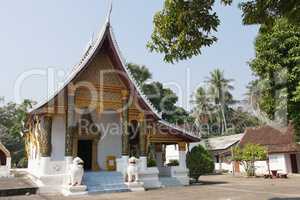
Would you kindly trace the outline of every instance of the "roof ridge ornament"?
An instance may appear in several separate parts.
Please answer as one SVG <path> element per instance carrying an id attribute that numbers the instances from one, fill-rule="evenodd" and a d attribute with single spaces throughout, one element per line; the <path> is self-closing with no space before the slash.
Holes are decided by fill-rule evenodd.
<path id="1" fill-rule="evenodd" d="M 107 16 L 106 23 L 109 24 L 110 24 L 110 20 L 112 11 L 113 4 L 112 0 L 109 0 L 109 6 Z"/>

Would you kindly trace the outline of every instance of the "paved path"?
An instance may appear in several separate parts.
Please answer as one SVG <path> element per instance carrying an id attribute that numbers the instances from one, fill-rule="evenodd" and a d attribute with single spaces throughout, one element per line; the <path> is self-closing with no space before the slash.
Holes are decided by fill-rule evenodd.
<path id="1" fill-rule="evenodd" d="M 205 176 L 201 177 L 202 185 L 198 185 L 186 187 L 178 187 L 161 189 L 134 193 L 130 192 L 124 193 L 102 194 L 79 197 L 68 197 L 70 198 L 59 196 L 40 196 L 36 195 L 30 196 L 20 196 L 5 198 L 0 198 L 7 200 L 36 200 L 40 199 L 49 200 L 66 200 L 70 199 L 79 200 L 83 199 L 100 200 L 141 200 L 139 199 L 148 200 L 154 200 L 152 199 L 160 200 L 164 199 L 169 200 L 180 200 L 184 199 L 191 200 L 245 200 L 300 200 L 300 177 L 292 177 L 288 179 L 276 179 L 272 180 L 260 178 L 241 178 L 219 175 L 214 176 Z"/>

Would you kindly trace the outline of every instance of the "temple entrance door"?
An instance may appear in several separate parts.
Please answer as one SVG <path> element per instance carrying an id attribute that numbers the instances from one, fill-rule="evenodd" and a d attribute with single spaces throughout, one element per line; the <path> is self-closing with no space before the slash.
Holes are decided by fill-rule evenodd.
<path id="1" fill-rule="evenodd" d="M 0 151 L 0 165 L 4 166 L 5 164 L 6 166 L 6 157 L 5 153 L 1 150 Z"/>
<path id="2" fill-rule="evenodd" d="M 296 154 L 290 154 L 291 163 L 291 167 L 292 173 L 298 173 L 297 159 Z"/>
<path id="3" fill-rule="evenodd" d="M 237 161 L 233 161 L 235 173 L 240 173 L 240 162 Z"/>
<path id="4" fill-rule="evenodd" d="M 84 169 L 87 170 L 91 170 L 92 168 L 92 140 L 79 140 L 78 143 L 78 152 L 77 156 L 81 158 L 84 162 Z"/>
<path id="5" fill-rule="evenodd" d="M 129 134 L 129 157 L 134 156 L 138 158 L 140 154 L 139 141 L 139 126 L 137 121 L 135 120 L 134 120 L 130 122 L 129 129 L 128 128 Z"/>

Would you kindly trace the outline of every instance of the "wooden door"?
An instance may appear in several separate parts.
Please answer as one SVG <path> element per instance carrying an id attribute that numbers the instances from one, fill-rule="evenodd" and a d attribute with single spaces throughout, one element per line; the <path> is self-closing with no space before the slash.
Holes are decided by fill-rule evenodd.
<path id="1" fill-rule="evenodd" d="M 291 167 L 292 173 L 298 173 L 297 159 L 296 154 L 290 154 L 291 163 Z"/>
<path id="2" fill-rule="evenodd" d="M 240 173 L 240 162 L 236 161 L 234 161 L 234 167 L 235 173 Z"/>
<path id="3" fill-rule="evenodd" d="M 78 152 L 77 156 L 81 158 L 84 162 L 84 169 L 87 170 L 91 170 L 92 168 L 92 140 L 79 140 L 78 143 Z"/>

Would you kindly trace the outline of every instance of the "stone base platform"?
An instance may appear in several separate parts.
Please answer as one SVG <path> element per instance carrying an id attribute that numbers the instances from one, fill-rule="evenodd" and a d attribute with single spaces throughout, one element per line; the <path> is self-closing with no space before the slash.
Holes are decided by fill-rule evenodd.
<path id="1" fill-rule="evenodd" d="M 125 184 L 127 185 L 130 191 L 135 192 L 141 191 L 145 191 L 144 186 L 145 185 L 141 182 L 126 182 Z"/>
<path id="2" fill-rule="evenodd" d="M 87 190 L 87 186 L 85 185 L 81 185 L 77 186 L 63 186 L 62 193 L 65 196 L 71 196 L 84 195 L 88 194 Z"/>

